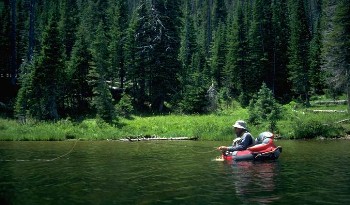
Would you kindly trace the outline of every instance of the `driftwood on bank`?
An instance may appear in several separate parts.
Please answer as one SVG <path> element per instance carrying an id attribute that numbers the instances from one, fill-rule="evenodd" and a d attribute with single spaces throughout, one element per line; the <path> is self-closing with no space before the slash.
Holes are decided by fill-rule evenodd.
<path id="1" fill-rule="evenodd" d="M 335 123 L 339 123 L 350 122 L 350 119 L 346 119 L 338 121 Z"/>
<path id="2" fill-rule="evenodd" d="M 334 105 L 347 104 L 347 100 L 328 100 L 330 101 L 325 100 L 323 101 L 316 101 L 312 102 L 315 104 L 322 105 Z"/>
<path id="3" fill-rule="evenodd" d="M 144 136 L 142 137 L 129 137 L 121 139 L 118 140 L 121 141 L 131 142 L 140 141 L 151 141 L 158 140 L 156 141 L 163 140 L 198 140 L 198 137 L 171 137 L 167 138 L 165 137 L 149 136 Z"/>

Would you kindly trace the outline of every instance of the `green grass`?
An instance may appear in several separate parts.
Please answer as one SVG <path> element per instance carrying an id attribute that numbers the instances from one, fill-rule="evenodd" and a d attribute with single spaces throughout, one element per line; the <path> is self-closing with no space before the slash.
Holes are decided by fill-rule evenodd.
<path id="1" fill-rule="evenodd" d="M 233 136 L 232 124 L 239 119 L 248 120 L 248 110 L 236 106 L 234 109 L 226 110 L 216 114 L 204 115 L 166 115 L 142 117 L 133 115 L 131 119 L 120 118 L 117 124 L 113 126 L 96 119 L 87 119 L 81 122 L 77 123 L 66 120 L 62 120 L 55 123 L 47 122 L 37 122 L 33 120 L 27 120 L 26 124 L 21 124 L 14 120 L 0 118 L 0 140 L 61 140 L 72 139 L 95 140 L 118 139 L 128 137 L 148 136 L 169 137 L 199 137 L 200 140 L 231 140 Z M 350 133 L 350 122 L 338 123 L 337 122 L 344 119 L 349 119 L 350 115 L 346 113 L 316 113 L 308 111 L 311 108 L 300 108 L 295 111 L 290 104 L 284 107 L 284 116 L 282 120 L 278 121 L 277 126 L 276 134 L 283 138 L 291 138 L 340 137 Z M 268 130 L 268 122 L 264 122 L 258 125 L 247 125 L 255 138 L 261 132 Z M 319 106 L 315 109 L 321 109 Z"/>

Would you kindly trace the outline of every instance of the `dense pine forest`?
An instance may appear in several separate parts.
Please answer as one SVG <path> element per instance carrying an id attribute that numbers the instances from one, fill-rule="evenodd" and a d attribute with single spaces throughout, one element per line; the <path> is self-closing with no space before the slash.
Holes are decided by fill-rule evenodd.
<path id="1" fill-rule="evenodd" d="M 62 118 L 71 118 L 98 117 L 110 123 L 119 116 L 132 112 L 143 113 L 209 113 L 236 100 L 245 108 L 263 85 L 272 91 L 276 100 L 283 104 L 296 101 L 307 106 L 315 96 L 326 95 L 335 99 L 341 96 L 346 96 L 350 106 L 350 0 L 86 0 L 3 0 L 0 4 L 0 81 L 1 85 L 0 102 L 1 112 L 16 118 L 24 118 L 29 117 L 40 120 L 56 120 Z"/>

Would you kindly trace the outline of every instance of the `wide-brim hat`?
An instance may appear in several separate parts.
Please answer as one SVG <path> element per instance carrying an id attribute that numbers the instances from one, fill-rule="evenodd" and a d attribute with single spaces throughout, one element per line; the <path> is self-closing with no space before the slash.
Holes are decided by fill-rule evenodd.
<path id="1" fill-rule="evenodd" d="M 245 122 L 246 121 L 240 120 L 238 120 L 238 122 L 237 120 L 233 126 L 235 128 L 239 128 L 247 130 L 247 126 Z"/>

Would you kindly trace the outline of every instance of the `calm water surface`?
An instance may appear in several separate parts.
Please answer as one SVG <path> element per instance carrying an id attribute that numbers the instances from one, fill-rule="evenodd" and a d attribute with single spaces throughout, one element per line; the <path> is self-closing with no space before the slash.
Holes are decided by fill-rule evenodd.
<path id="1" fill-rule="evenodd" d="M 133 142 L 99 141 L 31 142 L 0 142 L 0 204 L 180 204 L 350 204 L 350 141 L 343 140 L 325 141 L 286 141 L 280 140 L 275 143 L 283 147 L 283 152 L 278 160 L 270 162 L 236 162 L 230 163 L 212 161 L 219 153 L 212 148 L 229 142 L 173 141 Z M 73 149 L 68 155 L 61 156 Z"/>

